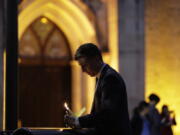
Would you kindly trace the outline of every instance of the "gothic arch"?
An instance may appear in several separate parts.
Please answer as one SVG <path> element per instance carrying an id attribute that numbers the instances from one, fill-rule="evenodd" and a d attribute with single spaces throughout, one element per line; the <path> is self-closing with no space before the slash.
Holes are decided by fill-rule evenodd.
<path id="1" fill-rule="evenodd" d="M 96 38 L 96 34 L 93 26 L 85 15 L 75 4 L 68 0 L 50 0 L 52 1 L 46 0 L 37 0 L 39 1 L 35 1 L 20 12 L 18 20 L 19 22 L 19 31 L 18 38 L 20 39 L 22 35 L 25 30 L 34 20 L 40 16 L 44 16 L 50 19 L 51 20 L 64 32 L 68 39 L 71 46 L 70 46 L 72 54 L 74 54 L 75 50 L 77 49 L 79 44 L 81 44 L 85 42 L 92 42 L 96 43 L 97 42 Z"/>
<path id="2" fill-rule="evenodd" d="M 36 19 L 41 16 L 47 17 L 48 18 L 53 22 L 63 31 L 67 38 L 70 44 L 70 48 L 72 56 L 73 56 L 75 52 L 79 45 L 86 42 L 90 42 L 97 43 L 96 34 L 95 30 L 89 19 L 87 17 L 74 3 L 68 0 L 50 0 L 52 1 L 46 0 L 36 0 L 29 5 L 20 12 L 19 15 L 18 22 L 19 20 L 19 29 L 18 38 L 20 39 L 27 27 Z M 72 106 L 74 111 L 78 111 L 84 106 L 86 107 L 88 112 L 90 110 L 90 106 L 92 101 L 93 93 L 91 89 L 93 87 L 94 89 L 94 79 L 91 78 L 86 75 L 82 74 L 80 67 L 78 66 L 76 62 L 72 61 L 71 63 L 72 71 Z M 82 92 L 85 88 L 86 92 Z M 83 103 L 81 102 L 84 101 Z"/>

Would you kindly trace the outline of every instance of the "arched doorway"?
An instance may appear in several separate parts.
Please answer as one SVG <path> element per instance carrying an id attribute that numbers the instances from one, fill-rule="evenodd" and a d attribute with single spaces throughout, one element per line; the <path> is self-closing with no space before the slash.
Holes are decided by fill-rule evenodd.
<path id="1" fill-rule="evenodd" d="M 63 32 L 52 22 L 48 18 L 44 17 L 39 17 L 31 24 L 26 29 L 20 40 L 19 45 L 19 93 L 19 119 L 23 127 L 60 127 L 64 126 L 63 121 L 64 112 L 63 107 L 63 102 L 66 101 L 71 103 L 71 69 L 70 65 L 71 55 L 69 44 Z"/>
<path id="2" fill-rule="evenodd" d="M 97 43 L 95 28 L 91 22 L 84 13 L 79 6 L 78 6 L 72 1 L 50 0 L 52 1 L 46 0 L 33 0 L 30 2 L 26 1 L 22 1 L 26 3 L 24 7 L 23 5 L 19 13 L 18 21 L 19 23 L 19 30 L 18 35 L 19 41 L 27 27 L 37 18 L 40 16 L 44 16 L 48 18 L 54 22 L 62 31 L 65 35 L 70 45 L 70 48 L 72 56 L 73 56 L 75 52 L 79 45 L 86 42 L 90 42 Z M 72 77 L 71 75 L 72 85 L 71 83 L 72 91 L 71 95 L 72 105 L 72 110 L 76 112 L 80 110 L 82 106 L 86 106 L 88 112 L 90 109 L 90 105 L 92 101 L 93 93 L 91 89 L 92 86 L 94 89 L 94 79 L 91 78 L 86 76 L 83 78 L 87 78 L 82 80 L 82 76 L 83 76 L 80 68 L 75 61 L 71 61 Z M 85 88 L 88 91 L 81 93 L 83 92 Z M 82 81 L 87 81 L 85 82 Z"/>

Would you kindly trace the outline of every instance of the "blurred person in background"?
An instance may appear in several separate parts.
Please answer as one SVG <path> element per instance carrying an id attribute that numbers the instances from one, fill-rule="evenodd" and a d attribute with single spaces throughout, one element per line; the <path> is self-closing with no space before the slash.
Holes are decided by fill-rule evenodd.
<path id="1" fill-rule="evenodd" d="M 161 131 L 162 135 L 173 135 L 172 126 L 172 125 L 176 125 L 175 115 L 173 111 L 169 111 L 168 106 L 167 105 L 163 105 L 162 107 L 161 118 L 161 124 L 162 122 Z"/>
<path id="2" fill-rule="evenodd" d="M 147 113 L 148 115 L 149 110 L 149 106 L 147 102 L 143 101 L 141 101 L 138 106 L 134 109 L 133 116 L 131 120 L 131 124 L 132 132 L 133 135 L 150 135 L 150 123 Z"/>
<path id="3" fill-rule="evenodd" d="M 161 135 L 160 129 L 161 125 L 161 121 L 159 112 L 157 108 L 156 109 L 156 105 L 159 103 L 160 99 L 159 96 L 158 96 L 155 94 L 151 94 L 149 97 L 149 111 L 148 115 L 150 119 L 151 127 L 151 134 L 149 135 Z"/>

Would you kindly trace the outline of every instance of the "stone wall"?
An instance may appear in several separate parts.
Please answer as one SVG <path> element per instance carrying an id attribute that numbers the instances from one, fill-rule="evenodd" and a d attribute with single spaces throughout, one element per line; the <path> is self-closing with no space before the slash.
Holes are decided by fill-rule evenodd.
<path id="1" fill-rule="evenodd" d="M 159 110 L 163 104 L 167 104 L 171 110 L 175 111 L 177 123 L 180 123 L 180 84 L 179 86 L 180 80 L 180 36 L 180 0 L 146 0 L 146 16 L 145 14 L 146 25 L 145 29 L 146 33 L 145 39 L 146 43 L 146 82 L 146 98 L 151 93 L 155 93 L 160 96 L 161 100 L 158 106 Z M 175 126 L 174 129 L 175 135 L 180 135 L 180 130 L 179 126 Z"/>

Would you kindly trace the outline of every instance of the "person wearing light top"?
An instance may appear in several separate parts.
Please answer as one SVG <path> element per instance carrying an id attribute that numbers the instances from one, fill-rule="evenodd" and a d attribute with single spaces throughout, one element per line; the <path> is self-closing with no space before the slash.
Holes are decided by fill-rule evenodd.
<path id="1" fill-rule="evenodd" d="M 150 120 L 148 116 L 149 110 L 149 104 L 144 101 L 141 101 L 138 105 L 134 110 L 132 120 L 131 118 L 131 122 L 132 134 L 135 135 L 150 135 L 150 130 L 151 126 L 150 124 Z"/>

